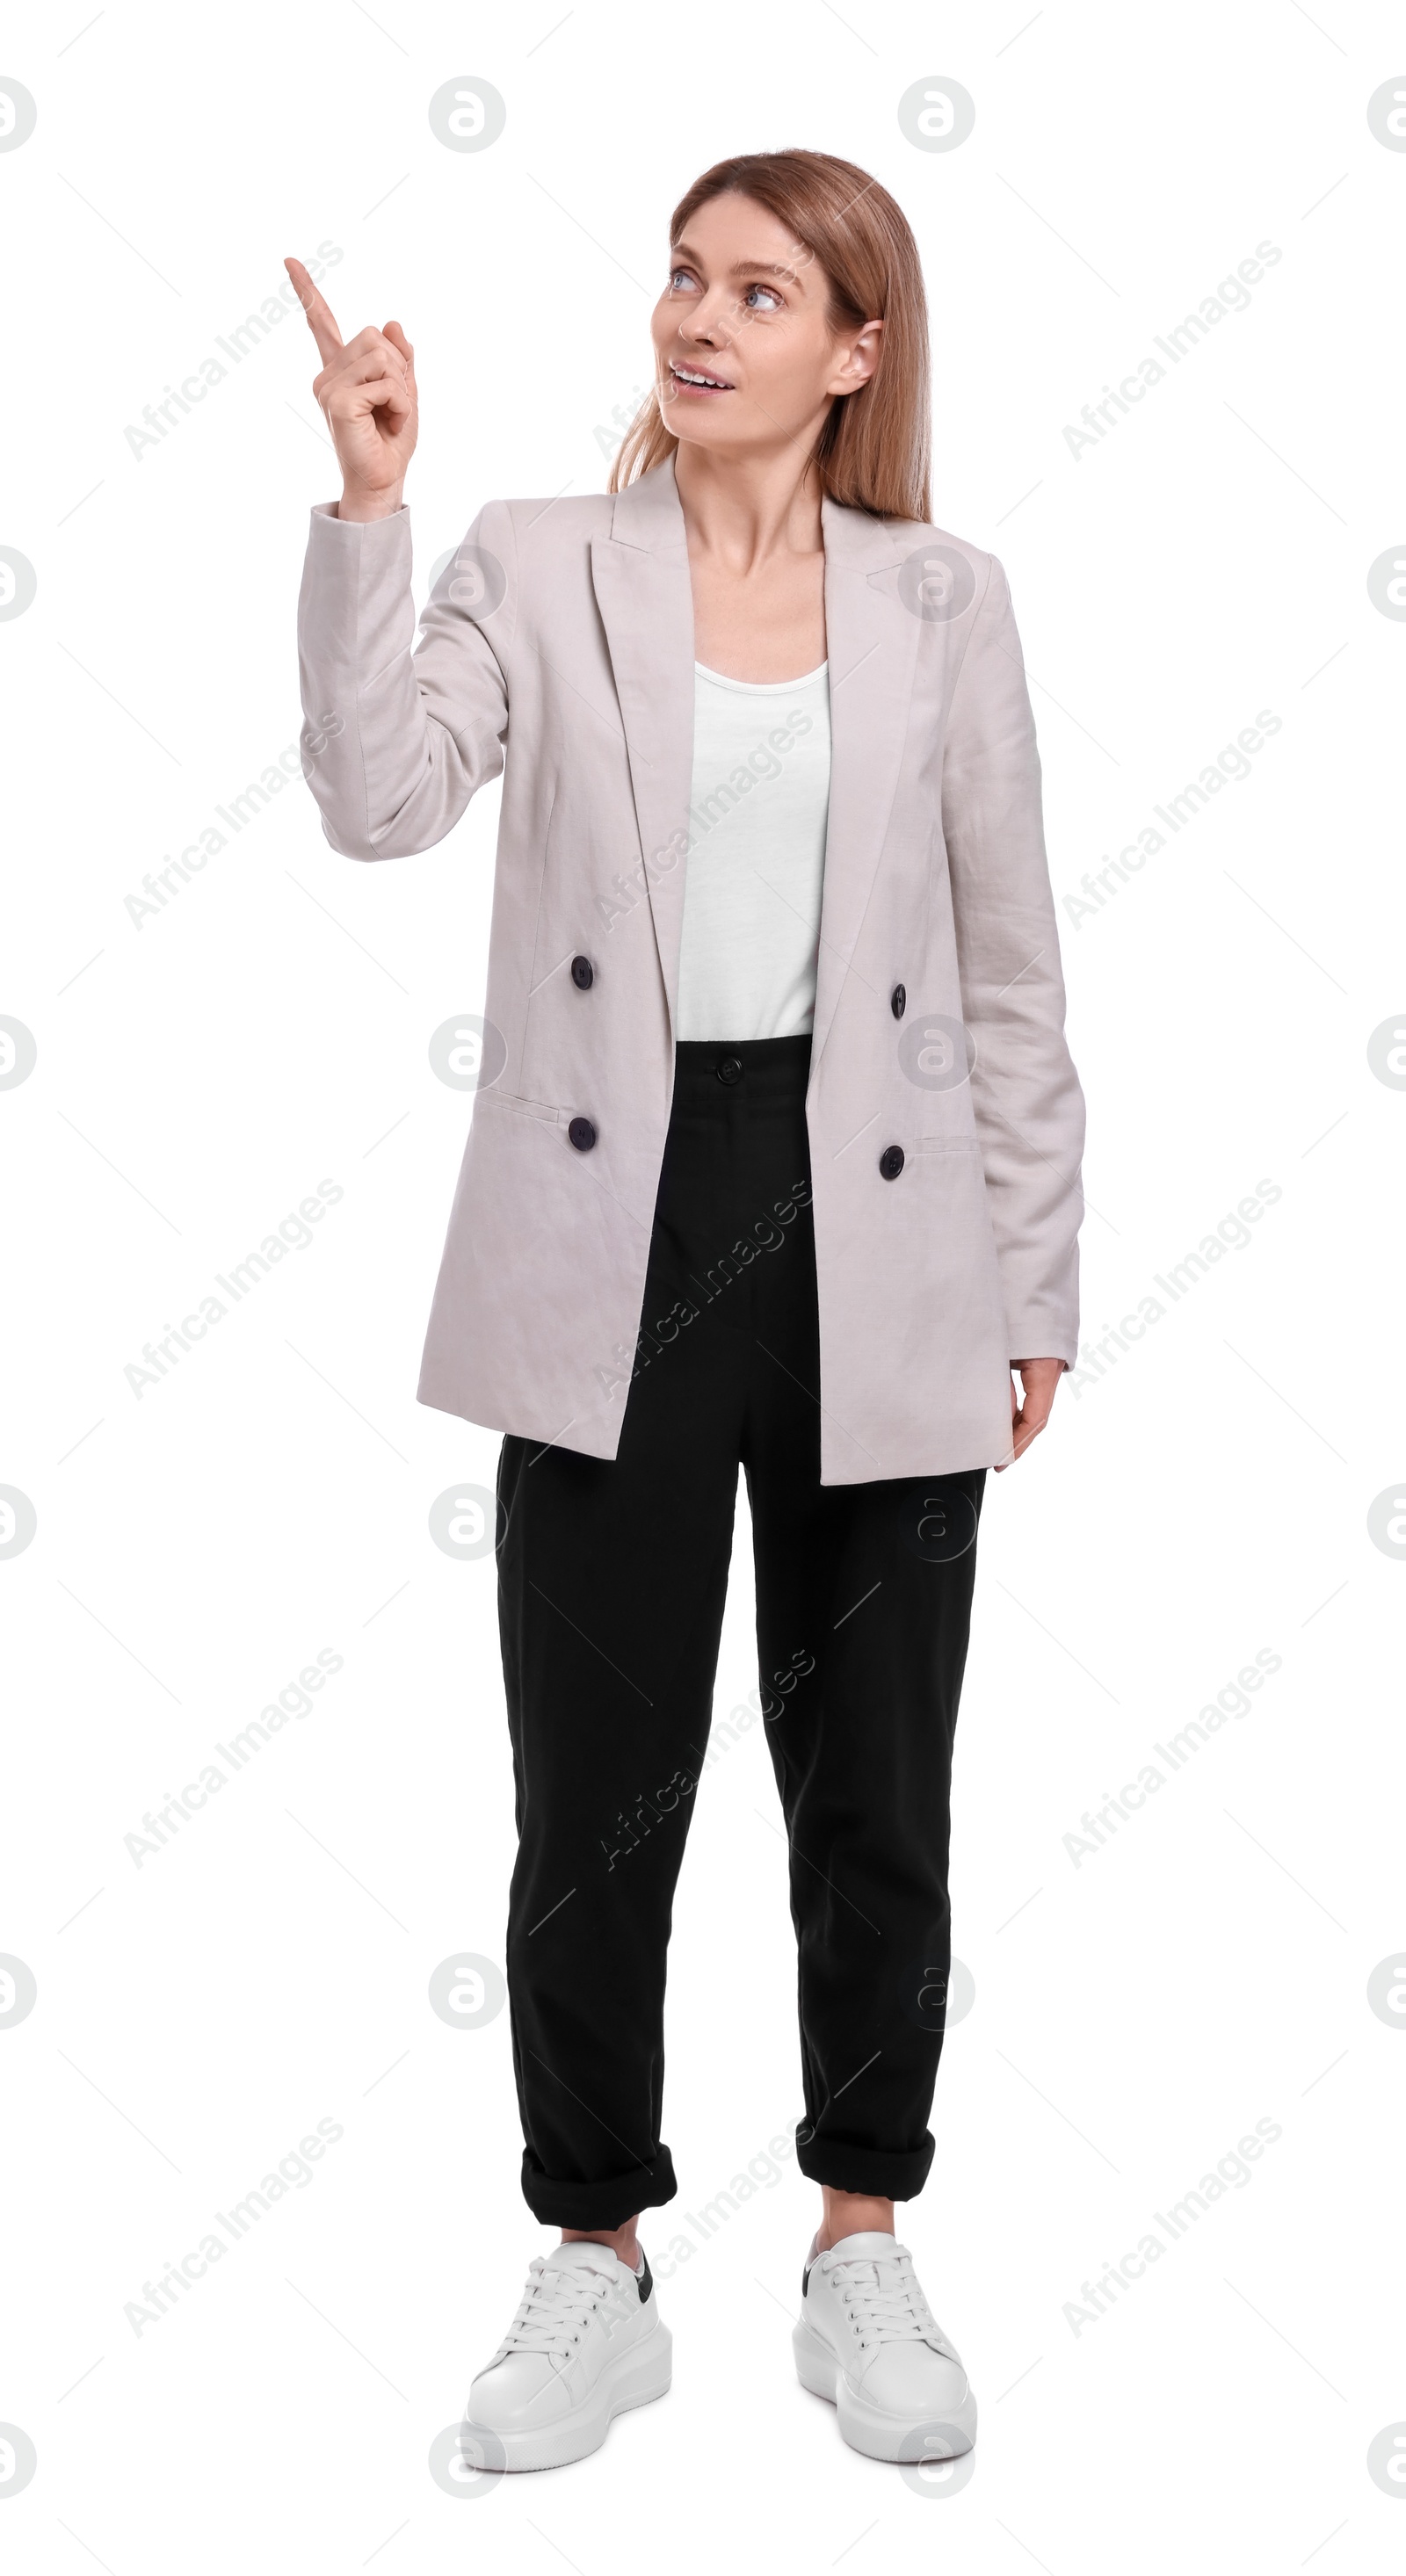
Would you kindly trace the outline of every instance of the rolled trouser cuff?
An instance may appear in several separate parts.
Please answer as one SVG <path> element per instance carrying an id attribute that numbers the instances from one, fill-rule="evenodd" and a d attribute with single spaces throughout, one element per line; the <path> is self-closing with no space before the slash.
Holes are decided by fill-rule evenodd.
<path id="1" fill-rule="evenodd" d="M 801 2122 L 796 2131 L 797 2165 L 805 2177 L 830 2188 L 898 2202 L 915 2199 L 927 2180 L 935 2150 L 934 2138 L 927 2132 L 921 2146 L 911 2151 L 891 2151 L 855 2145 L 812 2135 L 806 2122 Z"/>
<path id="2" fill-rule="evenodd" d="M 547 2176 L 529 2150 L 523 2150 L 522 2192 L 532 2213 L 541 2223 L 586 2231 L 613 2230 L 644 2209 L 666 2203 L 676 2195 L 677 2186 L 670 2150 L 663 2144 L 653 2160 L 598 2181 L 560 2180 Z"/>

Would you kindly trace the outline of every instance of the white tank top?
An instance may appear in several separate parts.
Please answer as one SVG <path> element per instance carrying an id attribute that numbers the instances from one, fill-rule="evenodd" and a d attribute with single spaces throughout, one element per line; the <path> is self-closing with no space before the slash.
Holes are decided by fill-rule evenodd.
<path id="1" fill-rule="evenodd" d="M 813 1022 L 830 776 L 828 663 L 796 680 L 761 684 L 732 680 L 695 663 L 695 730 L 676 1033 L 681 1040 L 736 1041 L 808 1034 Z"/>

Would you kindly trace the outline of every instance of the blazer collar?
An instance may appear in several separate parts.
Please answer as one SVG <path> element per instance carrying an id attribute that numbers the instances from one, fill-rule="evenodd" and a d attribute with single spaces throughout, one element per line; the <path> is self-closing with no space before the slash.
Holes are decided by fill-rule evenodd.
<path id="1" fill-rule="evenodd" d="M 615 495 L 610 532 L 611 541 L 649 553 L 686 552 L 686 536 L 672 455 Z M 899 565 L 913 549 L 921 533 L 914 523 L 886 520 L 822 497 L 821 509 L 826 558 L 849 564 L 862 564 L 866 572 Z"/>
<path id="2" fill-rule="evenodd" d="M 822 499 L 832 764 L 812 1055 L 814 1077 L 842 992 L 855 974 L 852 964 L 901 767 L 921 620 L 905 609 L 892 576 L 920 539 L 916 524 L 884 520 Z M 616 495 L 609 533 L 591 540 L 593 584 L 606 633 L 626 739 L 650 908 L 671 1021 L 675 1025 L 693 747 L 694 659 L 693 605 L 683 516 L 671 457 Z M 867 995 L 863 997 L 887 1009 L 887 995 Z"/>

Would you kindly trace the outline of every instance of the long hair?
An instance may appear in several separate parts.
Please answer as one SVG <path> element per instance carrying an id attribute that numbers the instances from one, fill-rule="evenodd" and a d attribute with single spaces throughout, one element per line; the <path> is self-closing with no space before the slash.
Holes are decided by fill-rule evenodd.
<path id="1" fill-rule="evenodd" d="M 671 217 L 670 242 L 678 242 L 699 206 L 730 190 L 747 196 L 776 216 L 817 261 L 829 286 L 828 322 L 833 330 L 854 330 L 870 318 L 884 320 L 877 368 L 865 385 L 833 402 L 814 454 L 823 489 L 831 500 L 881 516 L 923 521 L 930 517 L 930 382 L 926 300 L 919 253 L 911 228 L 892 195 L 856 165 L 829 155 L 791 149 L 736 156 L 713 165 L 686 192 Z M 631 423 L 613 465 L 607 489 L 616 492 L 675 453 L 679 442 L 664 422 L 656 384 Z"/>

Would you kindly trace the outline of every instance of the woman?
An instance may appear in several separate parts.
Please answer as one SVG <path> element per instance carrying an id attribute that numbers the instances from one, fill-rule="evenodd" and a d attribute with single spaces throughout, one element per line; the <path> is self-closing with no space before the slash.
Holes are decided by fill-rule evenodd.
<path id="1" fill-rule="evenodd" d="M 506 1948 L 526 2201 L 561 2232 L 468 2405 L 477 2454 L 517 2469 L 557 2465 L 597 2448 L 613 2415 L 668 2388 L 671 2349 L 636 2224 L 677 2188 L 661 2125 L 663 1992 L 671 1903 L 707 1737 L 740 1462 L 751 1503 L 766 1728 L 790 1840 L 805 2105 L 797 2160 L 823 2193 L 793 2344 L 802 2383 L 835 2403 L 846 2440 L 883 2460 L 968 2450 L 976 2403 L 893 2226 L 926 2179 L 948 1957 L 948 1793 L 985 1470 L 1023 1454 L 1074 1357 L 1082 1099 L 1068 1054 L 1032 718 L 1001 564 L 928 524 L 928 350 L 921 270 L 909 226 L 887 192 L 849 163 L 797 150 L 719 163 L 681 200 L 653 328 L 657 380 L 602 497 L 488 504 L 434 590 L 412 660 L 411 539 L 401 494 L 418 427 L 413 350 L 396 322 L 344 344 L 304 268 L 289 261 L 324 363 L 315 383 L 345 477 L 342 499 L 314 510 L 300 610 L 306 768 L 333 847 L 363 860 L 423 851 L 444 837 L 483 782 L 504 773 L 486 1008 L 487 1054 L 428 1332 L 420 1399 L 505 1433 L 498 1480 L 500 1619 L 520 1831 Z"/>

